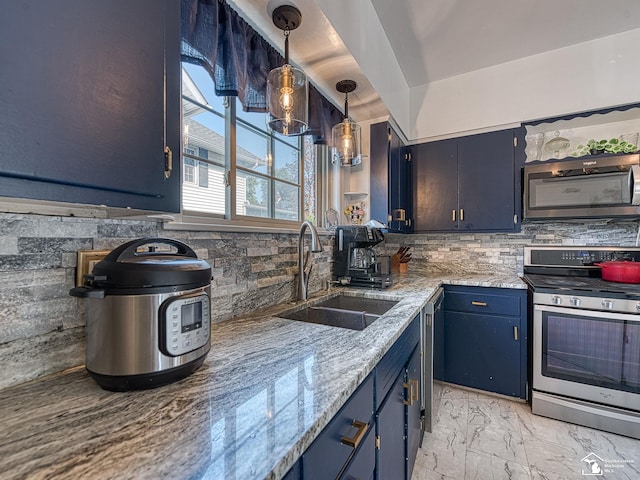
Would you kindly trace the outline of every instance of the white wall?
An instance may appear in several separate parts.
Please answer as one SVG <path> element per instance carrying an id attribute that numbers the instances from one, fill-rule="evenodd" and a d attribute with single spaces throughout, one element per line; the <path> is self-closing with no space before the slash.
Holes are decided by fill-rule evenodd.
<path id="1" fill-rule="evenodd" d="M 323 0 L 316 2 L 323 12 L 386 106 L 392 116 L 404 132 L 410 132 L 409 89 L 393 51 L 370 0 Z"/>
<path id="2" fill-rule="evenodd" d="M 640 56 L 637 49 L 640 44 L 640 28 L 627 32 L 529 57 L 412 88 L 410 92 L 410 130 L 407 135 L 413 142 L 463 132 L 502 126 L 519 122 L 632 103 L 640 102 Z"/>

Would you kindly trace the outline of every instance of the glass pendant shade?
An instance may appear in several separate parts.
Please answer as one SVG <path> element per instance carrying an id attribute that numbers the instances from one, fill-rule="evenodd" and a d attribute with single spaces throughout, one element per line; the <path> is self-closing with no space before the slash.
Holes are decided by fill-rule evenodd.
<path id="1" fill-rule="evenodd" d="M 268 76 L 267 83 L 268 125 L 274 131 L 286 136 L 303 135 L 308 129 L 308 84 L 306 76 L 301 70 L 286 63 L 281 67 L 271 70 Z"/>
<path id="2" fill-rule="evenodd" d="M 332 138 L 333 164 L 343 166 L 354 166 L 361 163 L 361 129 L 359 125 L 346 117 L 342 122 L 336 125 L 332 129 Z"/>
<path id="3" fill-rule="evenodd" d="M 361 164 L 361 130 L 358 124 L 349 119 L 348 108 L 348 94 L 354 91 L 357 86 L 356 82 L 352 80 L 341 80 L 336 85 L 337 91 L 345 94 L 344 120 L 332 128 L 332 164 L 346 167 Z"/>
<path id="4" fill-rule="evenodd" d="M 289 62 L 289 36 L 291 31 L 299 27 L 302 19 L 300 11 L 294 6 L 285 4 L 275 8 L 272 14 L 272 19 L 276 27 L 284 31 L 285 43 L 284 65 L 270 71 L 267 80 L 267 104 L 268 108 L 267 123 L 270 129 L 285 136 L 295 136 L 304 134 L 308 129 L 308 81 L 303 71 L 292 66 Z"/>

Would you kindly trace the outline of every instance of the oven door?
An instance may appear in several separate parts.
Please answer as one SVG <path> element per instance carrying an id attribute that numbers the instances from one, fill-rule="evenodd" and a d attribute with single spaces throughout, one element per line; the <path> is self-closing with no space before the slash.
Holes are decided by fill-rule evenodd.
<path id="1" fill-rule="evenodd" d="M 542 305 L 534 305 L 533 364 L 533 390 L 541 391 L 632 410 L 640 412 L 640 322 L 640 316 L 636 315 L 583 310 Z"/>

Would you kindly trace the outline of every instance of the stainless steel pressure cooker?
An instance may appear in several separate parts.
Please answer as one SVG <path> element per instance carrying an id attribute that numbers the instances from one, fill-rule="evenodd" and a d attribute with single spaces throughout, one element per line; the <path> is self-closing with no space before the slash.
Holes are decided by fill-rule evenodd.
<path id="1" fill-rule="evenodd" d="M 210 302 L 211 268 L 206 261 L 199 259 L 191 248 L 176 240 L 152 237 L 133 240 L 116 248 L 94 266 L 92 273 L 85 277 L 84 285 L 70 290 L 70 295 L 87 299 L 86 348 L 86 369 L 99 385 L 106 390 L 122 391 L 156 387 L 185 377 L 200 367 L 210 349 L 210 331 L 211 311 Z"/>

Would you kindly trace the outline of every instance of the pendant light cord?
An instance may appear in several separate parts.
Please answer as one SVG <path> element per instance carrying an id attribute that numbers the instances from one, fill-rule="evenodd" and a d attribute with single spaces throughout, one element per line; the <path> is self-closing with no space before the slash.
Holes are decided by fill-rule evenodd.
<path id="1" fill-rule="evenodd" d="M 288 27 L 284 29 L 285 43 L 285 64 L 289 64 L 289 40 L 290 30 Z"/>
<path id="2" fill-rule="evenodd" d="M 348 119 L 348 92 L 345 92 L 345 105 L 344 112 L 345 110 L 344 116 L 345 120 Z"/>

